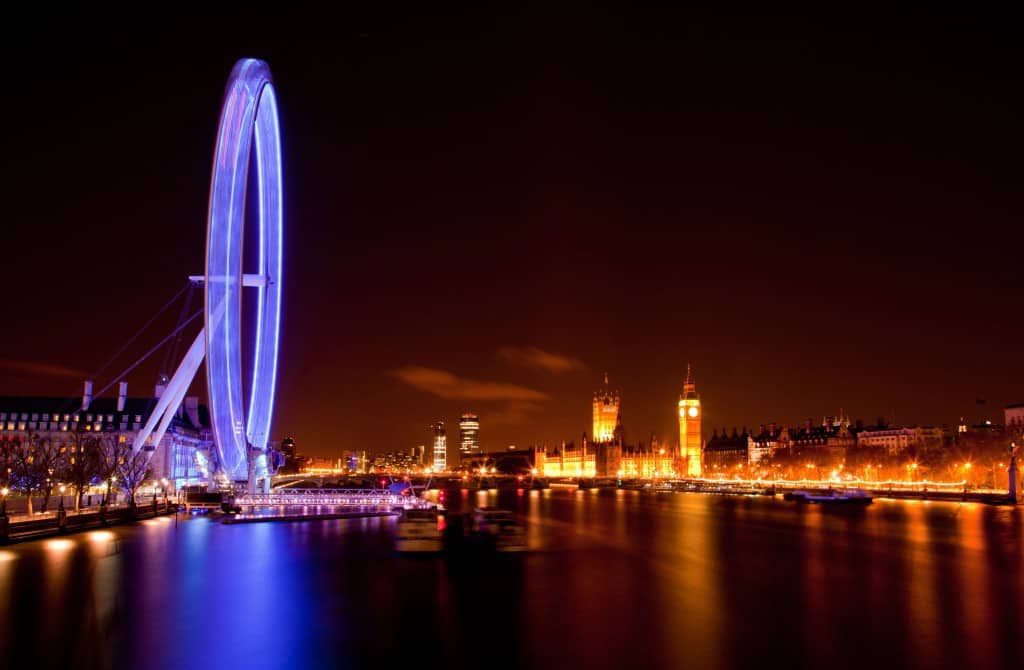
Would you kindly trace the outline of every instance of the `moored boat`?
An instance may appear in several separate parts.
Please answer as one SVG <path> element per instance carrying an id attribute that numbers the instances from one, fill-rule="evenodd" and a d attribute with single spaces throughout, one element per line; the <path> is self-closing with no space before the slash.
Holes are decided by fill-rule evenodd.
<path id="1" fill-rule="evenodd" d="M 395 547 L 397 551 L 402 553 L 425 552 L 439 552 L 443 549 L 442 535 L 438 525 L 438 508 L 425 509 L 406 509 L 396 525 Z"/>
<path id="2" fill-rule="evenodd" d="M 526 549 L 526 541 L 525 528 L 517 521 L 511 512 L 498 508 L 485 506 L 474 509 L 473 524 L 476 536 L 493 545 L 493 549 L 500 551 L 522 551 Z"/>
<path id="3" fill-rule="evenodd" d="M 847 489 L 837 490 L 829 489 L 828 491 L 818 492 L 803 490 L 795 490 L 784 494 L 783 499 L 791 501 L 812 503 L 835 504 L 848 504 L 861 505 L 870 504 L 873 499 L 867 492 L 861 489 Z"/>

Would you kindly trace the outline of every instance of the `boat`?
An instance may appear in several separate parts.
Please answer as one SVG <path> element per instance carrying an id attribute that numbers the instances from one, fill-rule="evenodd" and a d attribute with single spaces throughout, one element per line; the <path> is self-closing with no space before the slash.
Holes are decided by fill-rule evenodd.
<path id="1" fill-rule="evenodd" d="M 607 488 L 616 488 L 618 485 L 617 480 L 609 478 L 586 478 L 582 477 L 578 479 L 578 489 L 584 489 Z"/>
<path id="2" fill-rule="evenodd" d="M 511 512 L 496 507 L 482 506 L 474 509 L 473 522 L 474 534 L 496 550 L 504 552 L 517 551 L 522 551 L 526 549 L 526 541 L 525 528 L 517 521 Z"/>
<path id="3" fill-rule="evenodd" d="M 867 492 L 861 489 L 831 490 L 823 492 L 815 492 L 803 490 L 795 490 L 784 494 L 783 499 L 791 501 L 810 503 L 866 505 L 871 503 L 873 499 Z"/>
<path id="4" fill-rule="evenodd" d="M 395 548 L 399 553 L 430 552 L 439 552 L 443 549 L 442 535 L 438 525 L 438 509 L 434 507 L 426 509 L 406 509 L 396 525 Z"/>

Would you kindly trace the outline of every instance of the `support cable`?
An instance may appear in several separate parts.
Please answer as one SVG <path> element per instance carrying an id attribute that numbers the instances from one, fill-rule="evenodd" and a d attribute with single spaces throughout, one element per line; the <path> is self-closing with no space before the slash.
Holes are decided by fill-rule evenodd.
<path id="1" fill-rule="evenodd" d="M 191 288 L 191 282 L 187 282 L 184 286 L 147 321 L 138 331 L 113 354 L 103 366 L 93 374 L 92 379 L 96 379 L 121 355 L 125 352 L 130 345 L 142 335 L 156 320 L 165 311 L 187 290 Z"/>
<path id="2" fill-rule="evenodd" d="M 123 378 L 174 337 L 205 311 L 201 309 L 196 311 L 176 328 L 167 336 L 126 369 L 119 375 L 115 376 L 111 382 L 94 394 L 96 396 L 100 396 L 112 387 L 116 383 Z"/>

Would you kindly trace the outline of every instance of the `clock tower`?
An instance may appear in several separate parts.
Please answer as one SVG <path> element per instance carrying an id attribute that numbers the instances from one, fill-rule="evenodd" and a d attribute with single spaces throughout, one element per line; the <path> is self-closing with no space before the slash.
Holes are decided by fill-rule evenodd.
<path id="1" fill-rule="evenodd" d="M 695 385 L 692 380 L 690 365 L 688 364 L 686 377 L 678 406 L 680 445 L 680 455 L 685 467 L 685 477 L 702 477 L 702 451 L 701 428 L 702 410 L 700 400 L 695 390 Z"/>

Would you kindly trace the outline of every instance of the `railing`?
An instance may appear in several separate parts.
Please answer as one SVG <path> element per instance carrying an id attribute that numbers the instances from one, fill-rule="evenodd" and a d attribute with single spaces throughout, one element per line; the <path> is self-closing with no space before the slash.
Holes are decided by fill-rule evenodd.
<path id="1" fill-rule="evenodd" d="M 60 513 L 60 508 L 56 509 L 49 509 L 44 512 L 33 512 L 31 515 L 26 513 L 8 514 L 11 524 L 25 523 L 49 519 L 56 519 Z M 72 508 L 64 508 L 65 515 L 69 518 L 81 516 L 96 515 L 100 513 L 101 505 L 94 505 L 90 507 L 83 507 L 76 511 Z M 108 504 L 105 510 L 110 511 L 129 508 L 127 503 Z M 136 501 L 136 507 L 138 508 L 151 506 L 152 502 L 148 501 L 144 503 Z"/>
<path id="2" fill-rule="evenodd" d="M 113 505 L 87 509 L 76 513 L 70 510 L 58 510 L 55 514 L 45 513 L 26 515 L 16 517 L 0 515 L 0 545 L 16 539 L 27 539 L 67 533 L 153 517 L 157 515 L 170 513 L 176 507 L 164 501 L 159 503 L 137 504 L 133 510 L 126 504 Z"/>

